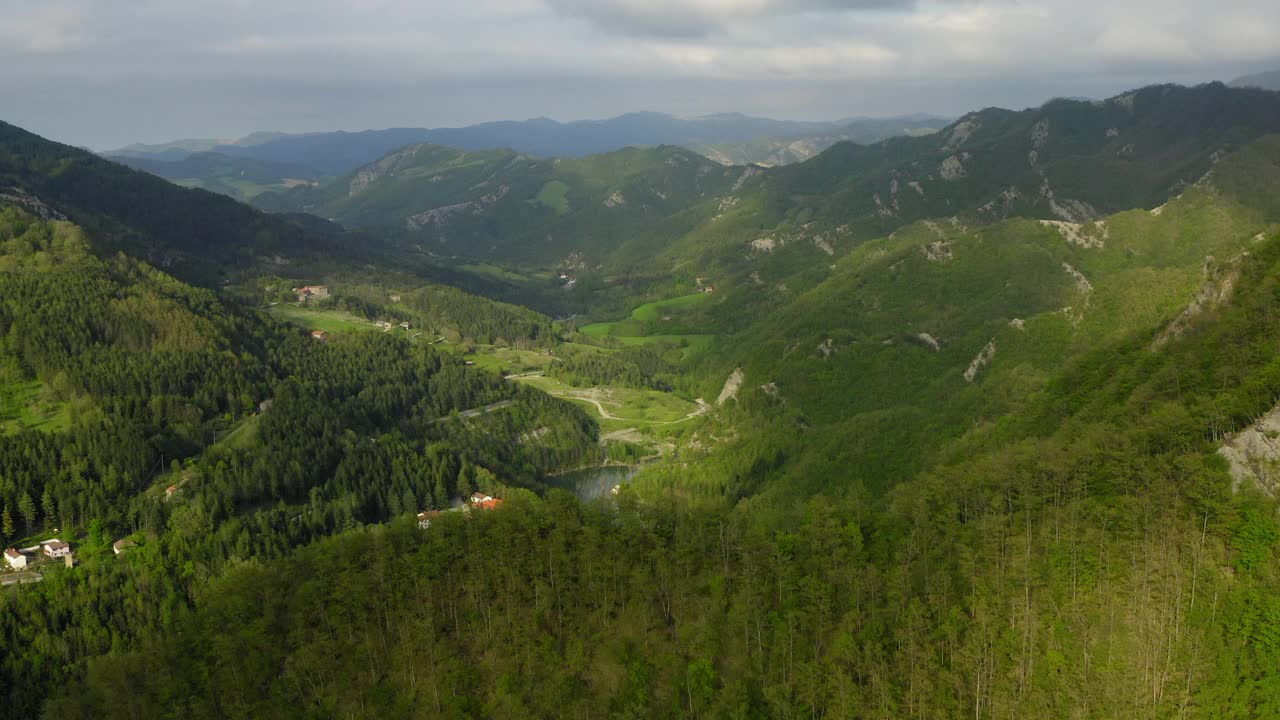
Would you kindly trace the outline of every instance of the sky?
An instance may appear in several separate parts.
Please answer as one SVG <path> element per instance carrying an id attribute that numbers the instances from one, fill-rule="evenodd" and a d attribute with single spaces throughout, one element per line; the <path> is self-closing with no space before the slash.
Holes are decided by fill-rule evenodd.
<path id="1" fill-rule="evenodd" d="M 1057 97 L 1106 97 L 1153 82 L 1197 83 L 1280 67 L 1280 3 L 1275 0 L 464 0 L 0 0 L 0 118 L 55 140 L 105 150 L 131 143 L 190 138 L 235 138 L 260 129 L 291 132 L 394 127 L 435 127 L 544 116 L 562 120 L 609 117 L 638 109 L 690 115 L 735 111 L 776 118 L 817 120 L 924 112 L 953 115 L 992 105 L 1020 109 Z"/>

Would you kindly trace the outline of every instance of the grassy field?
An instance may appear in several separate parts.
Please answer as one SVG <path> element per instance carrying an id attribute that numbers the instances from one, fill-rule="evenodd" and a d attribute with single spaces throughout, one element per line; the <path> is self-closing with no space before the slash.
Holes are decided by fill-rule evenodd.
<path id="1" fill-rule="evenodd" d="M 564 182 L 557 180 L 551 180 L 544 185 L 536 197 L 536 202 L 553 210 L 559 215 L 566 215 L 570 209 L 567 197 L 569 186 Z"/>
<path id="2" fill-rule="evenodd" d="M 462 352 L 462 358 L 473 362 L 478 367 L 505 375 L 543 371 L 553 362 L 554 358 L 539 351 L 524 350 L 488 345 L 473 346 L 472 352 Z M 459 345 L 442 345 L 441 349 L 459 352 L 463 350 Z"/>
<path id="3" fill-rule="evenodd" d="M 632 311 L 629 318 L 617 321 L 593 323 L 580 328 L 579 332 L 588 337 L 600 339 L 610 337 L 625 345 L 634 346 L 652 346 L 670 362 L 678 363 L 708 349 L 714 341 L 714 334 L 653 334 L 646 332 L 646 325 L 658 321 L 667 314 L 702 303 L 710 296 L 702 292 L 639 305 Z"/>
<path id="4" fill-rule="evenodd" d="M 593 323 L 579 328 L 580 332 L 590 337 L 602 337 L 610 335 L 612 330 L 619 323 L 615 322 L 603 322 L 599 323 Z"/>
<path id="5" fill-rule="evenodd" d="M 699 408 L 696 404 L 672 394 L 656 391 L 614 387 L 590 388 L 578 388 L 555 379 L 542 376 L 533 376 L 518 379 L 523 383 L 536 387 L 554 396 L 571 400 L 589 409 L 607 432 L 635 425 L 671 424 L 682 422 Z"/>
<path id="6" fill-rule="evenodd" d="M 219 437 L 212 447 L 223 447 L 231 449 L 244 449 L 249 447 L 256 435 L 260 416 L 254 415 L 247 418 L 238 425 Z"/>
<path id="7" fill-rule="evenodd" d="M 458 268 L 472 274 L 487 277 L 498 280 L 513 282 L 518 284 L 541 280 L 546 280 L 550 277 L 549 273 L 521 273 L 500 266 L 487 263 L 469 263 L 458 266 Z"/>
<path id="8" fill-rule="evenodd" d="M 311 330 L 322 330 L 328 332 L 372 331 L 380 329 L 371 322 L 343 311 L 333 310 L 313 310 L 298 305 L 281 303 L 273 306 L 268 310 L 276 317 Z"/>
<path id="9" fill-rule="evenodd" d="M 692 335 L 657 335 L 633 337 L 621 337 L 615 338 L 626 346 L 647 346 L 657 352 L 668 362 L 678 364 L 706 351 L 713 345 L 715 336 L 708 334 L 696 334 Z"/>
<path id="10" fill-rule="evenodd" d="M 45 386 L 37 380 L 0 386 L 0 433 L 14 433 L 29 429 L 51 432 L 65 431 L 70 425 L 70 409 L 68 403 L 43 401 Z"/>
<path id="11" fill-rule="evenodd" d="M 702 292 L 645 304 L 634 309 L 631 314 L 631 319 L 643 322 L 656 321 L 668 309 L 676 309 L 695 305 L 707 300 L 711 296 Z"/>

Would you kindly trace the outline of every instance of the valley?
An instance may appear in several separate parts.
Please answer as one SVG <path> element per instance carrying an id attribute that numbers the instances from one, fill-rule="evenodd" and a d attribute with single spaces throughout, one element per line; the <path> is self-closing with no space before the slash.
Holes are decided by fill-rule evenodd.
<path id="1" fill-rule="evenodd" d="M 1280 686 L 1280 526 L 1269 449 L 1280 387 L 1280 93 L 1215 84 L 1149 86 L 1101 100 L 1053 100 L 1029 110 L 979 109 L 937 128 L 836 143 L 782 166 L 723 164 L 676 144 L 600 149 L 587 140 L 558 156 L 410 131 L 268 137 L 213 148 L 238 162 L 207 157 L 207 142 L 154 149 L 221 172 L 229 188 L 190 189 L 73 148 L 0 124 L 0 531 L 5 545 L 71 537 L 78 562 L 25 584 L 20 567 L 0 573 L 1 717 L 914 717 L 1274 717 Z M 264 174 L 237 186 L 251 159 Z M 313 157 L 310 175 L 286 164 Z"/>

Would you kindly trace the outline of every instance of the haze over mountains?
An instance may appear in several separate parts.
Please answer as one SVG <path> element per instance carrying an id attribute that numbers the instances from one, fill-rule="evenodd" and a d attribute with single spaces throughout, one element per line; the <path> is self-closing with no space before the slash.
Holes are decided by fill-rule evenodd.
<path id="1" fill-rule="evenodd" d="M 1280 70 L 1262 72 L 1237 78 L 1230 83 L 1234 87 L 1251 87 L 1275 91 L 1280 91 Z"/>
<path id="2" fill-rule="evenodd" d="M 509 149 L 542 157 L 578 157 L 634 146 L 681 145 L 726 164 L 764 163 L 781 164 L 805 159 L 841 140 L 869 143 L 896 135 L 928 133 L 944 125 L 947 120 L 923 114 L 883 119 L 860 118 L 827 122 L 780 121 L 729 113 L 684 119 L 660 113 L 633 113 L 606 120 L 590 120 L 561 123 L 545 118 L 522 121 L 493 122 L 458 128 L 401 128 L 355 132 L 311 133 L 296 135 L 257 133 L 230 143 L 207 140 L 184 140 L 158 145 L 133 145 L 103 154 L 174 181 L 240 197 L 251 197 L 266 186 L 282 186 L 286 180 L 307 180 L 322 176 L 343 174 L 408 144 L 429 143 L 465 150 Z"/>

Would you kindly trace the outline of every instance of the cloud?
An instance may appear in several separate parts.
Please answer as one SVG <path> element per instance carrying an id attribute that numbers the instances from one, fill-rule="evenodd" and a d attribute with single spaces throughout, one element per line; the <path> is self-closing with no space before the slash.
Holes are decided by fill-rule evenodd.
<path id="1" fill-rule="evenodd" d="M 831 13 L 876 10 L 906 10 L 915 6 L 915 0 L 547 0 L 549 6 L 562 15 L 584 19 L 605 30 L 627 35 L 669 38 L 696 38 L 723 30 L 732 22 L 806 13 Z"/>
<path id="2" fill-rule="evenodd" d="M 1152 82 L 1199 82 L 1280 67 L 1280 4 L 1272 0 L 860 0 L 237 0 L 8 0 L 0 30 L 0 118 L 65 141 L 102 148 L 189 136 L 227 137 L 259 130 L 293 131 L 448 125 L 546 115 L 564 120 L 642 110 L 694 114 L 734 110 L 799 120 L 915 112 L 960 113 L 983 106 L 1027 107 L 1057 95 L 1102 97 Z"/>

